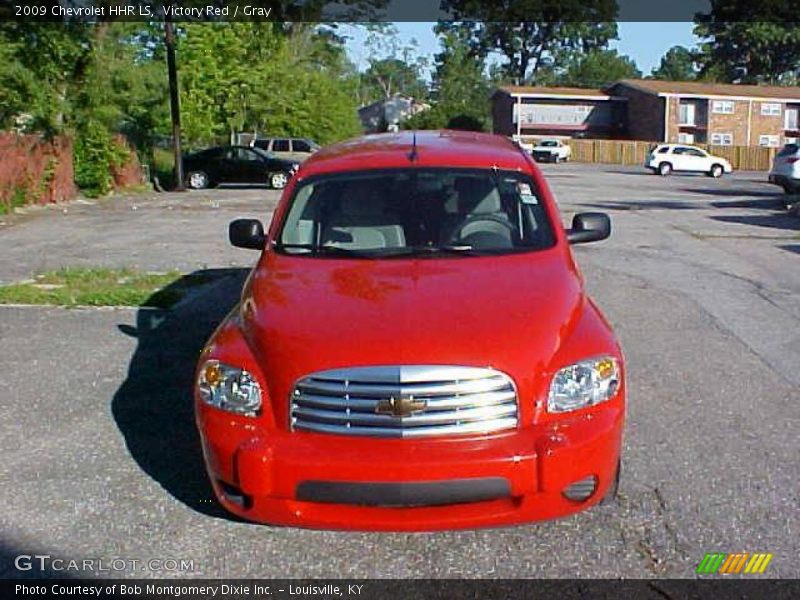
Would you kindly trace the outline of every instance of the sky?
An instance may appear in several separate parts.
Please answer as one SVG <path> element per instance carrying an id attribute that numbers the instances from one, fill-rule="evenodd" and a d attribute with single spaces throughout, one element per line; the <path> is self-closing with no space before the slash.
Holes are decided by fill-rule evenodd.
<path id="1" fill-rule="evenodd" d="M 697 43 L 692 31 L 694 24 L 690 22 L 618 22 L 618 39 L 611 42 L 610 47 L 632 58 L 643 75 L 649 75 L 652 69 L 658 67 L 661 58 L 669 48 L 675 45 L 691 47 Z M 419 54 L 429 56 L 432 64 L 434 54 L 440 50 L 437 37 L 433 31 L 434 23 L 416 22 L 399 22 L 395 24 L 402 42 L 407 44 L 413 38 L 418 41 Z M 361 69 L 365 68 L 367 55 L 363 47 L 364 37 L 357 27 L 345 26 L 341 32 L 352 37 L 347 44 L 348 55 Z"/>

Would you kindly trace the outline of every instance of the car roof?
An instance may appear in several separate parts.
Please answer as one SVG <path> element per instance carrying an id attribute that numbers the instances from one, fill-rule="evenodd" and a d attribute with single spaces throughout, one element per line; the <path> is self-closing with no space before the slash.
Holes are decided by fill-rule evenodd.
<path id="1" fill-rule="evenodd" d="M 255 141 L 261 141 L 284 140 L 297 140 L 302 141 L 313 142 L 312 138 L 289 136 L 269 136 L 261 137 L 263 136 L 258 136 Z"/>
<path id="2" fill-rule="evenodd" d="M 657 147 L 667 147 L 671 148 L 680 147 L 684 147 L 693 148 L 699 150 L 704 150 L 704 149 L 696 145 L 689 143 L 662 143 L 657 145 Z"/>
<path id="3" fill-rule="evenodd" d="M 449 166 L 471 168 L 489 168 L 493 166 L 504 169 L 515 170 L 528 169 L 530 164 L 524 152 L 508 138 L 502 136 L 475 132 L 444 130 L 428 131 L 404 131 L 393 133 L 367 135 L 325 147 L 314 154 L 303 164 L 304 176 L 312 175 L 316 173 L 384 168 Z"/>

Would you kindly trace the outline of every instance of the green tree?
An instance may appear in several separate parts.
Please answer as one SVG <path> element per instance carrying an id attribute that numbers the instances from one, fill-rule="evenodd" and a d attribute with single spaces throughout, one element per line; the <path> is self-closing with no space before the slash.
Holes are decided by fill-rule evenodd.
<path id="1" fill-rule="evenodd" d="M 727 82 L 785 84 L 795 81 L 800 66 L 800 25 L 796 3 L 786 2 L 754 3 L 744 0 L 711 0 L 711 11 L 696 15 L 694 33 L 704 40 L 700 46 L 703 63 L 702 73 Z"/>
<path id="2" fill-rule="evenodd" d="M 690 81 L 697 78 L 697 72 L 695 68 L 695 56 L 691 51 L 683 46 L 672 46 L 661 59 L 659 67 L 652 70 L 652 78 L 660 80 L 683 81 Z"/>
<path id="3" fill-rule="evenodd" d="M 564 85 L 582 87 L 591 87 L 602 88 L 620 79 L 633 78 L 640 78 L 641 74 L 633 60 L 627 56 L 617 54 L 616 50 L 593 50 L 588 53 L 575 56 L 569 62 L 564 72 L 559 78 L 559 84 Z"/>
<path id="4" fill-rule="evenodd" d="M 397 94 L 413 97 L 418 100 L 424 100 L 427 96 L 427 86 L 424 80 L 424 74 L 429 65 L 427 59 L 419 55 L 417 41 L 413 38 L 404 44 L 399 37 L 396 27 L 390 23 L 370 23 L 363 25 L 367 35 L 364 45 L 368 67 L 361 76 L 356 89 L 357 102 L 362 106 L 380 100 L 385 100 Z"/>
<path id="5" fill-rule="evenodd" d="M 505 57 L 504 76 L 517 84 L 540 83 L 539 73 L 549 67 L 557 69 L 567 64 L 575 54 L 606 47 L 609 41 L 617 36 L 616 16 L 618 8 L 615 0 L 567 0 L 557 3 L 544 3 L 539 0 L 500 0 L 496 2 L 485 2 L 481 0 L 443 0 L 443 8 L 453 16 L 453 21 L 440 23 L 437 28 L 440 32 L 457 31 L 459 36 L 467 40 L 474 54 L 484 56 L 490 53 L 499 53 Z"/>
<path id="6" fill-rule="evenodd" d="M 432 107 L 410 118 L 403 124 L 404 128 L 427 129 L 450 128 L 459 129 L 484 130 L 488 128 L 490 118 L 489 111 L 490 84 L 485 75 L 485 60 L 478 55 L 472 53 L 466 40 L 453 32 L 448 32 L 442 36 L 443 51 L 436 56 L 436 66 L 432 83 Z"/>
<path id="7" fill-rule="evenodd" d="M 341 44 L 314 26 L 299 26 L 286 30 L 276 28 L 270 23 L 244 23 L 185 24 L 178 46 L 183 124 L 186 141 L 192 147 L 221 141 L 236 131 L 257 131 L 274 135 L 307 136 L 324 143 L 350 136 L 359 131 L 356 105 Z"/>
<path id="8" fill-rule="evenodd" d="M 388 99 L 397 94 L 413 97 L 422 100 L 427 96 L 427 87 L 418 69 L 401 59 L 393 58 L 386 58 L 373 61 L 362 77 L 368 89 L 368 98 L 373 100 Z"/>
<path id="9" fill-rule="evenodd" d="M 21 111 L 30 116 L 29 129 L 58 134 L 69 127 L 71 100 L 76 90 L 80 85 L 93 51 L 91 34 L 93 29 L 86 24 L 72 22 L 67 23 L 8 22 L 0 24 L 0 45 L 4 50 L 3 65 L 0 69 L 0 83 L 5 90 L 0 93 L 8 99 L 9 104 L 3 103 L 0 114 L 5 124 Z"/>

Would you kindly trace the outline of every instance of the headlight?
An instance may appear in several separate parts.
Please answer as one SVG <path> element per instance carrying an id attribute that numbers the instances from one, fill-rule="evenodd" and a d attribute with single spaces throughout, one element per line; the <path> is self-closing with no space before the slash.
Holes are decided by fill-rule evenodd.
<path id="1" fill-rule="evenodd" d="M 215 360 L 208 360 L 202 367 L 199 374 L 197 384 L 200 396 L 205 403 L 218 408 L 235 413 L 250 416 L 256 415 L 261 406 L 261 394 L 260 387 L 254 377 L 245 370 L 228 365 Z"/>
<path id="2" fill-rule="evenodd" d="M 597 358 L 581 361 L 560 370 L 554 376 L 549 391 L 547 408 L 548 412 L 557 413 L 571 411 L 600 403 L 612 398 L 618 389 L 620 382 L 620 374 L 618 362 L 612 357 L 601 357 Z"/>

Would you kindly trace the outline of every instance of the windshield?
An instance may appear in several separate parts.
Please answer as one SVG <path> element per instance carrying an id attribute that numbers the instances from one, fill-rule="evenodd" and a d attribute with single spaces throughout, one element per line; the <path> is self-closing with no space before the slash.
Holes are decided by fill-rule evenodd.
<path id="1" fill-rule="evenodd" d="M 322 176 L 299 184 L 278 238 L 278 251 L 294 254 L 348 256 L 372 258 L 446 253 L 456 255 L 494 254 L 543 249 L 553 245 L 555 240 L 552 228 L 532 182 L 528 176 L 517 172 L 455 169 L 402 169 L 387 171 L 373 171 Z"/>
<path id="2" fill-rule="evenodd" d="M 539 145 L 542 147 L 556 147 L 558 146 L 558 142 L 554 140 L 544 140 L 546 141 L 542 141 Z"/>
<path id="3" fill-rule="evenodd" d="M 255 146 L 251 148 L 251 149 L 259 155 L 264 158 L 273 158 L 275 155 L 271 152 L 262 148 Z"/>

